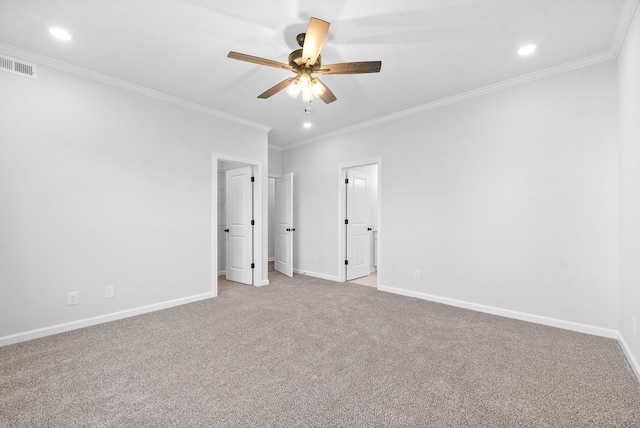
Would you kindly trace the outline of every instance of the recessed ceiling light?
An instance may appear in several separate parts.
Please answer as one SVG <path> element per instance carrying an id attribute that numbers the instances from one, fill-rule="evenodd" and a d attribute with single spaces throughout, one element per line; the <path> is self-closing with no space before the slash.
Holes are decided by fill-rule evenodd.
<path id="1" fill-rule="evenodd" d="M 307 122 L 306 122 L 302 125 L 306 128 L 310 128 L 312 125 L 311 123 Z"/>
<path id="2" fill-rule="evenodd" d="M 518 54 L 522 56 L 530 55 L 532 53 L 536 50 L 536 45 L 532 44 L 528 44 L 528 45 L 523 46 L 518 50 Z"/>
<path id="3" fill-rule="evenodd" d="M 70 34 L 64 30 L 59 28 L 52 28 L 48 31 L 55 37 L 61 40 L 65 40 L 66 41 L 71 40 L 71 37 L 72 38 Z"/>

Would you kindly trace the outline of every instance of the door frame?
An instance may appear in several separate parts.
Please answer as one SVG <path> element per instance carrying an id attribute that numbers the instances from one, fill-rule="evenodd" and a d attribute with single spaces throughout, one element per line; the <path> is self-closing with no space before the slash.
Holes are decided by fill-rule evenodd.
<path id="1" fill-rule="evenodd" d="M 263 259 L 264 252 L 263 245 L 264 217 L 263 212 L 263 204 L 267 183 L 265 179 L 266 173 L 263 177 L 263 166 L 260 160 L 244 158 L 215 153 L 212 153 L 212 171 L 211 232 L 212 234 L 211 251 L 212 292 L 215 298 L 218 294 L 218 222 L 217 218 L 218 188 L 218 161 L 236 163 L 253 167 L 255 171 L 256 183 L 254 187 L 254 217 L 255 223 L 253 249 L 253 258 L 255 265 L 253 279 L 253 286 L 260 286 L 269 284 L 266 274 L 267 265 Z"/>
<path id="2" fill-rule="evenodd" d="M 382 158 L 375 158 L 364 160 L 338 164 L 338 244 L 338 282 L 346 282 L 346 271 L 344 263 L 346 255 L 345 246 L 346 234 L 344 224 L 346 208 L 346 194 L 344 182 L 348 170 L 353 168 L 373 165 L 377 166 L 377 234 L 377 243 L 375 248 L 378 262 L 377 269 L 377 288 L 380 289 L 381 285 L 381 274 L 383 269 L 381 245 L 383 237 L 382 228 Z"/>

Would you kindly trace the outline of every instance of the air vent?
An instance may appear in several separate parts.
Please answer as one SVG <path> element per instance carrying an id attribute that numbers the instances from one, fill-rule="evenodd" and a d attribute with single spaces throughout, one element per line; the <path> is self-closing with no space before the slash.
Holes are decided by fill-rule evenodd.
<path id="1" fill-rule="evenodd" d="M 37 66 L 34 64 L 32 64 L 6 56 L 0 56 L 0 70 L 30 78 L 37 79 Z"/>

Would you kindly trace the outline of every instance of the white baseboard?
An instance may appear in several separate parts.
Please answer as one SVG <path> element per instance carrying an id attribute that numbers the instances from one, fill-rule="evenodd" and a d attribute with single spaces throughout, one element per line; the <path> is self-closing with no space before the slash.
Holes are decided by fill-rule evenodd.
<path id="1" fill-rule="evenodd" d="M 491 314 L 540 324 L 593 335 L 610 338 L 618 338 L 620 333 L 616 330 L 610 329 L 558 319 L 515 311 L 448 298 L 386 286 L 380 286 L 379 290 L 435 302 Z"/>
<path id="2" fill-rule="evenodd" d="M 635 358 L 623 336 L 619 333 L 617 338 L 624 353 L 639 382 L 640 382 L 640 364 L 636 358 Z"/>
<path id="3" fill-rule="evenodd" d="M 187 297 L 131 309 L 99 316 L 56 325 L 47 327 L 0 337 L 0 346 L 2 346 L 34 339 L 77 329 L 117 320 L 173 307 L 206 299 L 215 297 L 213 291 L 201 294 Z"/>
<path id="4" fill-rule="evenodd" d="M 318 278 L 332 281 L 339 282 L 339 278 L 337 276 L 329 275 L 318 273 L 297 269 L 293 269 L 293 272 L 297 274 L 305 275 Z"/>

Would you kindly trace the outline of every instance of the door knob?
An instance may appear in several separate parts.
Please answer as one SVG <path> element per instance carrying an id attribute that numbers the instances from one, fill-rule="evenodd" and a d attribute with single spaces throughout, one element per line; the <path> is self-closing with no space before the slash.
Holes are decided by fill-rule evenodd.
<path id="1" fill-rule="evenodd" d="M 223 229 L 225 230 L 223 231 L 228 233 L 230 230 L 228 229 Z"/>
<path id="2" fill-rule="evenodd" d="M 368 231 L 372 231 L 372 228 L 370 227 L 367 228 Z"/>

